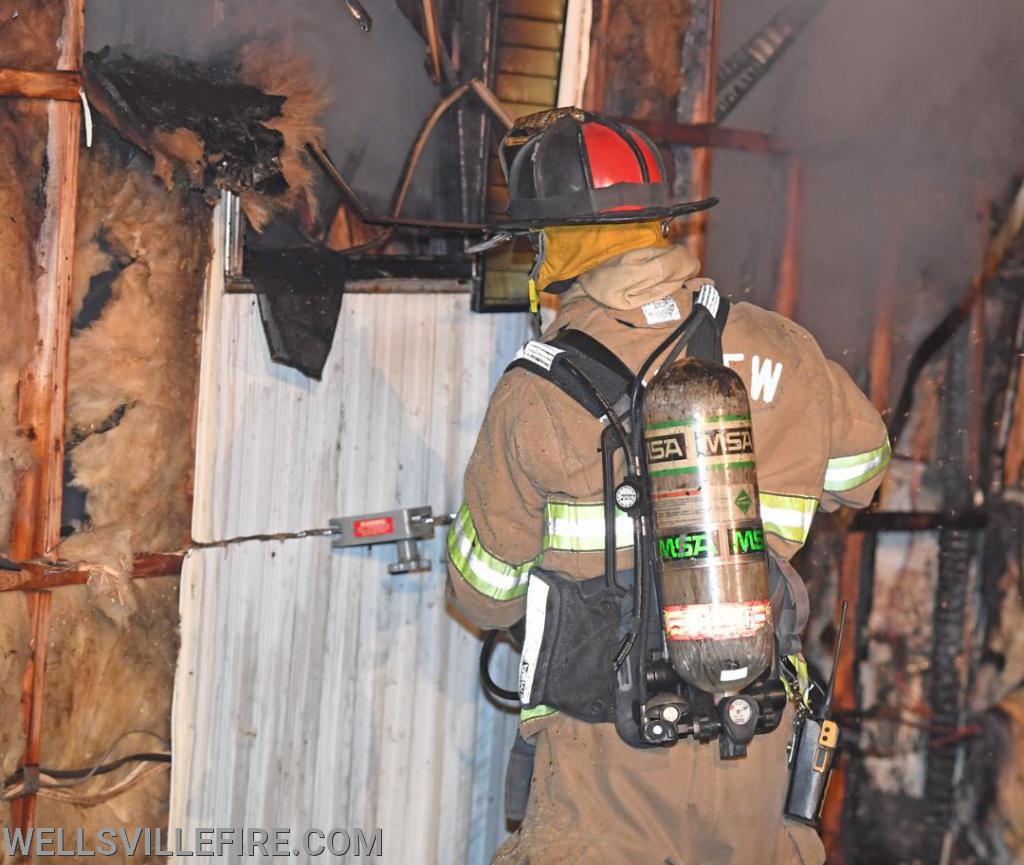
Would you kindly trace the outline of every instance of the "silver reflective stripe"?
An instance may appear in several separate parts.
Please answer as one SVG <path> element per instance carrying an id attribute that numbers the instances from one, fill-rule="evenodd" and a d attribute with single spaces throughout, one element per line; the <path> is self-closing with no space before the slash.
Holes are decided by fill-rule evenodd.
<path id="1" fill-rule="evenodd" d="M 802 544 L 806 541 L 814 515 L 819 504 L 817 499 L 810 497 L 785 495 L 762 492 L 759 496 L 761 517 L 765 531 L 775 534 L 787 540 Z"/>
<path id="2" fill-rule="evenodd" d="M 696 298 L 696 303 L 700 304 L 706 307 L 713 317 L 717 316 L 720 304 L 720 296 L 714 284 L 710 283 L 704 283 L 701 287 Z"/>
<path id="3" fill-rule="evenodd" d="M 497 600 L 507 600 L 519 597 L 526 592 L 530 568 L 535 564 L 535 560 L 516 565 L 503 561 L 486 550 L 480 542 L 467 505 L 463 504 L 449 531 L 447 541 L 449 559 L 466 582 L 482 594 Z"/>
<path id="4" fill-rule="evenodd" d="M 840 492 L 852 489 L 866 482 L 883 471 L 891 456 L 891 447 L 888 438 L 883 445 L 871 451 L 859 454 L 831 459 L 828 462 L 825 476 L 824 489 L 831 492 Z"/>
<path id="5" fill-rule="evenodd" d="M 539 341 L 529 341 L 515 354 L 515 359 L 525 359 L 549 371 L 556 357 L 565 350 Z"/>
<path id="6" fill-rule="evenodd" d="M 602 503 L 588 503 L 548 501 L 544 510 L 544 549 L 577 552 L 603 551 L 605 535 L 604 508 Z M 620 549 L 631 547 L 633 540 L 633 522 L 628 515 L 616 508 L 615 528 L 616 536 L 616 547 Z"/>
<path id="7" fill-rule="evenodd" d="M 546 605 L 550 587 L 546 580 L 534 575 L 529 581 L 526 604 L 526 621 L 525 634 L 522 647 L 519 677 L 519 701 L 524 704 L 530 702 L 537 663 L 542 645 L 546 616 Z"/>

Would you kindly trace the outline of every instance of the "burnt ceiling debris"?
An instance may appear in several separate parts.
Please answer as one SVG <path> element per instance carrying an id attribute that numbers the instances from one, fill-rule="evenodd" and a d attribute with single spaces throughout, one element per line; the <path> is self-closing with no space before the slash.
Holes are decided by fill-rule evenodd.
<path id="1" fill-rule="evenodd" d="M 240 79 L 237 64 L 228 60 L 205 65 L 164 54 L 140 60 L 127 53 L 114 54 L 106 50 L 85 53 L 84 78 L 89 101 L 120 134 L 150 155 L 165 155 L 189 163 L 186 168 L 194 186 L 226 188 L 239 193 L 251 190 L 268 195 L 281 195 L 288 187 L 280 164 L 285 135 L 266 124 L 281 115 L 286 96 L 268 94 Z M 177 149 L 170 139 L 178 131 L 178 138 L 185 139 Z M 191 144 L 195 149 L 190 153 L 184 149 Z"/>
<path id="2" fill-rule="evenodd" d="M 310 246 L 318 230 L 316 176 L 303 164 L 312 145 L 319 145 L 322 137 L 314 116 L 323 104 L 313 85 L 294 62 L 275 63 L 276 72 L 268 73 L 263 55 L 279 56 L 264 45 L 262 53 L 250 48 L 205 64 L 165 54 L 140 59 L 128 53 L 105 50 L 85 54 L 83 75 L 89 100 L 102 119 L 124 139 L 153 158 L 153 173 L 171 190 L 201 190 L 210 205 L 219 199 L 222 189 L 237 194 L 254 234 L 269 227 L 271 237 L 283 234 L 296 249 L 253 249 L 248 255 L 249 276 L 256 290 L 272 359 L 318 379 L 330 349 L 341 305 L 344 283 L 336 262 L 340 254 Z M 289 104 L 294 93 L 299 104 L 296 109 Z M 247 77 L 267 86 L 265 90 L 248 81 Z"/>

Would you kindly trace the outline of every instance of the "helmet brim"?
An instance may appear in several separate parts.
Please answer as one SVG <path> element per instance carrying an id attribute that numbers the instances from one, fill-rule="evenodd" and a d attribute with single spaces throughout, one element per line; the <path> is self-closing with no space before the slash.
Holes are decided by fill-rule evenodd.
<path id="1" fill-rule="evenodd" d="M 663 220 L 691 214 L 709 209 L 720 202 L 715 196 L 700 200 L 663 206 L 655 206 L 597 214 L 589 214 L 558 218 L 544 217 L 503 222 L 487 226 L 486 230 L 487 234 L 523 234 L 533 232 L 548 227 L 563 226 L 617 224 Z"/>

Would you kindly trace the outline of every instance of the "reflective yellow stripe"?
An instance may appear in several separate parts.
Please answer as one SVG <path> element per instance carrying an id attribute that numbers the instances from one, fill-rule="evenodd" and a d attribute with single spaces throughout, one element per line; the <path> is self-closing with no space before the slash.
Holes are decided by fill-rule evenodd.
<path id="1" fill-rule="evenodd" d="M 584 552 L 604 550 L 604 509 L 602 503 L 583 503 L 549 502 L 545 508 L 545 526 L 544 549 Z M 800 544 L 805 543 L 819 500 L 810 497 L 763 493 L 760 496 L 762 518 L 765 530 Z M 632 546 L 632 521 L 628 515 L 616 508 L 617 548 L 624 549 Z"/>
<path id="2" fill-rule="evenodd" d="M 448 532 L 447 543 L 449 559 L 466 582 L 485 595 L 496 600 L 508 600 L 522 596 L 526 592 L 530 570 L 537 560 L 532 560 L 516 565 L 505 562 L 487 551 L 480 542 L 467 505 L 463 504 Z"/>
<path id="3" fill-rule="evenodd" d="M 810 697 L 811 681 L 807 661 L 802 653 L 786 656 L 785 661 L 790 665 L 789 669 L 783 662 L 781 680 L 789 700 L 798 703 L 805 711 L 810 711 Z"/>
<path id="4" fill-rule="evenodd" d="M 824 490 L 832 492 L 843 492 L 859 486 L 882 472 L 888 463 L 891 455 L 891 447 L 887 438 L 883 445 L 873 450 L 864 453 L 829 459 L 825 475 Z"/>
<path id="5" fill-rule="evenodd" d="M 589 503 L 550 501 L 544 507 L 544 530 L 543 549 L 576 552 L 603 551 L 605 538 L 604 507 L 602 503 Z M 617 548 L 621 549 L 631 547 L 633 539 L 633 523 L 628 515 L 617 508 L 615 521 Z"/>
<path id="6" fill-rule="evenodd" d="M 806 541 L 814 515 L 819 504 L 817 498 L 763 492 L 759 494 L 761 517 L 765 531 L 775 534 L 787 540 L 801 544 Z"/>
<path id="7" fill-rule="evenodd" d="M 534 707 L 521 709 L 520 716 L 520 722 L 524 723 L 555 714 L 557 710 L 544 704 L 540 704 Z"/>

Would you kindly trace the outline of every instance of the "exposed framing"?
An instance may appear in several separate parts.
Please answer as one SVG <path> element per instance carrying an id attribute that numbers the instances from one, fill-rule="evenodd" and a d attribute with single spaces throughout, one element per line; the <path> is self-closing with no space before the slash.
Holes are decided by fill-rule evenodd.
<path id="1" fill-rule="evenodd" d="M 11 554 L 19 561 L 48 556 L 59 542 L 63 491 L 64 440 L 71 327 L 71 297 L 81 121 L 77 92 L 71 100 L 68 86 L 73 87 L 82 65 L 84 32 L 84 0 L 67 0 L 56 71 L 30 77 L 16 70 L 6 70 L 2 77 L 12 94 L 49 99 L 45 217 L 36 246 L 41 271 L 35 289 L 37 324 L 32 356 L 19 377 L 18 425 L 26 431 L 34 459 L 33 466 L 19 477 L 16 492 L 16 507 L 11 534 Z M 25 598 L 31 625 L 31 652 L 23 679 L 22 723 L 26 738 L 22 767 L 39 766 L 51 597 L 46 591 L 27 591 Z M 13 823 L 24 831 L 34 824 L 37 801 L 33 793 L 11 803 Z"/>

